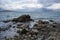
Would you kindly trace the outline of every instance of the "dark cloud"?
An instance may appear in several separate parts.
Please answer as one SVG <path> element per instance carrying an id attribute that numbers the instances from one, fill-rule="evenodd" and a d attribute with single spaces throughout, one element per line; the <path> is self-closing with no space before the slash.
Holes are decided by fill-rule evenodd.
<path id="1" fill-rule="evenodd" d="M 45 5 L 50 5 L 54 3 L 60 3 L 60 0 L 38 0 L 38 3 L 41 3 Z"/>

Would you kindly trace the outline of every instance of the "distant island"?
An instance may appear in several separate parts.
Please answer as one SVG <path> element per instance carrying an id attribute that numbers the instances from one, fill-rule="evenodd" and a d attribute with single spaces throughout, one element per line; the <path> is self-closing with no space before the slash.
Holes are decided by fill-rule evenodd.
<path id="1" fill-rule="evenodd" d="M 0 12 L 13 12 L 13 10 L 6 10 L 2 8 L 0 8 Z"/>

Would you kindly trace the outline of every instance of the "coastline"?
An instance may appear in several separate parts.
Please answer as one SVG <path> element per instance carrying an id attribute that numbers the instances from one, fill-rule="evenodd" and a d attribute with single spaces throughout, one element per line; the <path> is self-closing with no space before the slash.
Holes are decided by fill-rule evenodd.
<path id="1" fill-rule="evenodd" d="M 31 21 L 30 19 L 31 19 L 30 16 L 26 18 L 25 16 L 27 16 L 25 15 L 25 16 L 24 15 L 17 18 L 17 20 L 13 19 L 13 21 L 11 20 L 10 21 L 3 21 L 6 25 L 3 25 L 5 27 L 6 26 L 6 28 L 2 28 L 2 29 L 0 29 L 0 36 L 1 36 L 1 38 L 0 38 L 1 40 L 4 40 L 2 39 L 2 35 L 3 35 L 3 38 L 7 40 L 19 40 L 20 39 L 20 40 L 40 40 L 41 39 L 41 40 L 49 40 L 52 39 L 52 40 L 57 39 L 59 40 L 60 37 L 58 38 L 58 35 L 60 35 L 59 33 L 60 33 L 59 31 L 60 31 L 60 23 L 54 21 L 54 20 L 40 20 L 40 19 L 38 20 Z M 3 34 L 1 35 L 1 34 Z M 57 35 L 57 34 L 59 34 Z M 17 22 L 16 22 L 17 21 Z"/>

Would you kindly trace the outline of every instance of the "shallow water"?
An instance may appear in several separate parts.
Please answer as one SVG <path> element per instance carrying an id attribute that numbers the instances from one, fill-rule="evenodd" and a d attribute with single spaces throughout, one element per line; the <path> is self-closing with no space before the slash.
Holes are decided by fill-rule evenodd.
<path id="1" fill-rule="evenodd" d="M 32 17 L 30 18 L 37 20 L 39 19 L 48 20 L 46 19 L 51 20 L 49 19 L 55 20 L 59 22 L 60 22 L 60 13 L 53 13 L 49 12 L 39 13 L 27 13 L 15 12 L 0 12 L 0 23 L 0 27 L 7 24 L 4 23 L 2 22 L 1 21 L 6 20 L 10 20 L 14 18 L 16 18 L 24 14 L 28 14 Z"/>

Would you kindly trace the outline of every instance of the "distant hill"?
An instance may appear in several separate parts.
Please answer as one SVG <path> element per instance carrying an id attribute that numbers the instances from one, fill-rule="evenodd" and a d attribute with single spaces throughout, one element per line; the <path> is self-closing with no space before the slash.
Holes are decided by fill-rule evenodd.
<path id="1" fill-rule="evenodd" d="M 10 10 L 3 10 L 1 11 L 0 12 L 14 12 Z"/>
<path id="2" fill-rule="evenodd" d="M 0 8 L 0 12 L 12 12 L 12 10 L 6 10 L 2 8 Z"/>
<path id="3" fill-rule="evenodd" d="M 42 13 L 47 12 L 59 12 L 60 14 L 60 10 L 53 10 L 44 8 L 40 8 L 32 9 L 33 8 L 27 9 L 29 8 L 25 9 L 21 9 L 11 10 L 5 10 L 1 8 L 0 7 L 0 12 L 35 12 L 33 13 L 40 12 Z"/>

